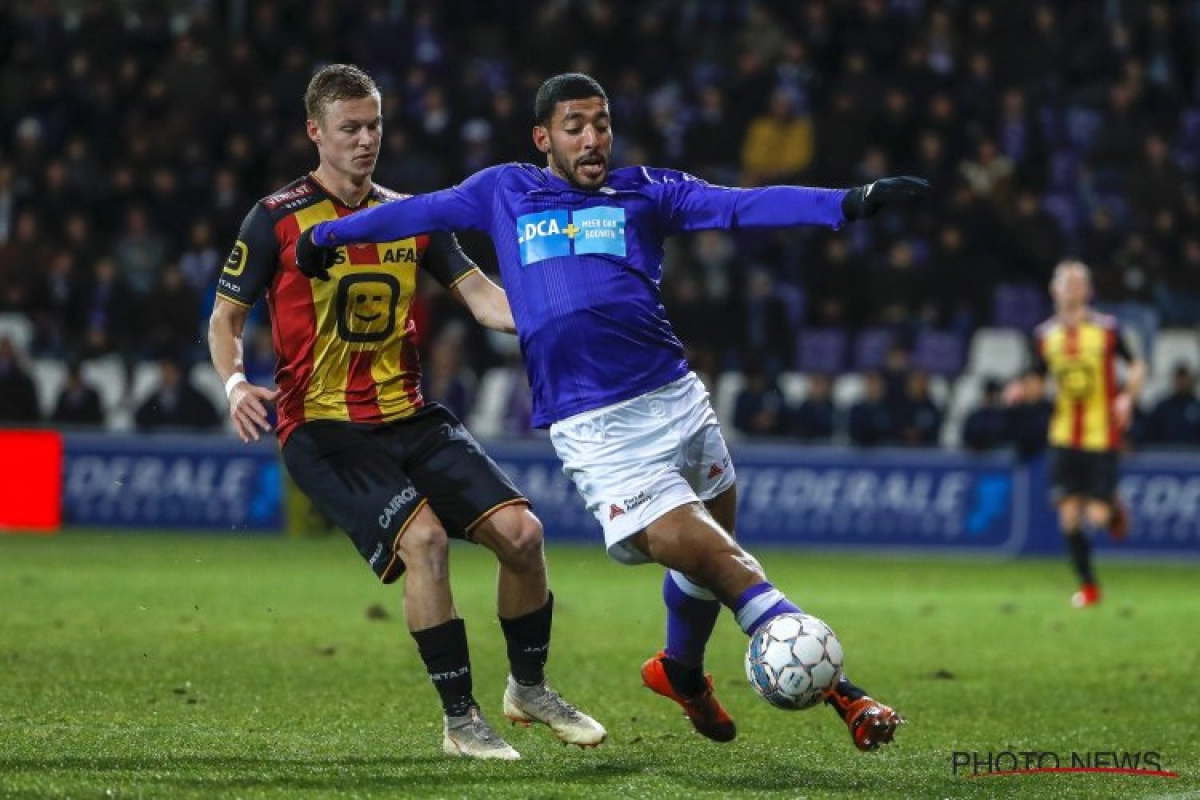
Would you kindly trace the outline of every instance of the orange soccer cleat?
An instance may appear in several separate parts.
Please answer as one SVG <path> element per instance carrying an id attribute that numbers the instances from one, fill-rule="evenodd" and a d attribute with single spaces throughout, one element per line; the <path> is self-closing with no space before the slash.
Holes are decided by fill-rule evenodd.
<path id="1" fill-rule="evenodd" d="M 671 684 L 663 664 L 666 655 L 664 651 L 651 658 L 642 666 L 641 673 L 644 685 L 654 692 L 679 704 L 698 733 L 714 741 L 721 742 L 732 741 L 736 736 L 736 725 L 732 719 L 714 695 L 711 676 L 705 675 L 706 689 L 700 694 L 689 698 L 678 693 Z"/>
<path id="2" fill-rule="evenodd" d="M 896 729 L 906 721 L 898 712 L 866 695 L 854 699 L 838 695 L 836 689 L 827 696 L 847 725 L 855 747 L 861 751 L 871 751 L 893 741 Z"/>
<path id="3" fill-rule="evenodd" d="M 1101 599 L 1101 593 L 1099 587 L 1094 584 L 1084 584 L 1071 598 L 1072 605 L 1076 608 L 1084 608 L 1097 605 Z"/>

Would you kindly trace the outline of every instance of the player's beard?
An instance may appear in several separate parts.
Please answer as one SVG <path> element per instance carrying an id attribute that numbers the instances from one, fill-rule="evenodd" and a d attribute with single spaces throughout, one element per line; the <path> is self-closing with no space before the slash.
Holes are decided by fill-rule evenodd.
<path id="1" fill-rule="evenodd" d="M 552 157 L 558 173 L 565 178 L 574 187 L 586 190 L 595 190 L 606 183 L 608 172 L 607 156 L 603 154 L 597 154 L 601 160 L 601 168 L 597 177 L 589 178 L 581 176 L 580 169 L 578 162 L 583 156 L 573 161 L 566 158 L 560 153 L 552 150 Z"/>

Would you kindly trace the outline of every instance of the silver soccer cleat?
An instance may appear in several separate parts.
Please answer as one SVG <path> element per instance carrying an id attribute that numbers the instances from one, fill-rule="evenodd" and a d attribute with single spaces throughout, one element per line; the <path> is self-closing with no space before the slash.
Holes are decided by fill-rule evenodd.
<path id="1" fill-rule="evenodd" d="M 543 683 L 532 687 L 520 686 L 510 675 L 503 700 L 503 712 L 512 722 L 527 727 L 537 722 L 548 726 L 563 744 L 572 744 L 583 748 L 596 747 L 606 740 L 607 732 L 601 724 L 561 698 L 559 694 Z"/>
<path id="2" fill-rule="evenodd" d="M 483 717 L 477 707 L 472 707 L 465 716 L 444 717 L 444 728 L 443 751 L 447 756 L 483 759 L 510 760 L 520 759 L 520 754 L 499 736 Z"/>

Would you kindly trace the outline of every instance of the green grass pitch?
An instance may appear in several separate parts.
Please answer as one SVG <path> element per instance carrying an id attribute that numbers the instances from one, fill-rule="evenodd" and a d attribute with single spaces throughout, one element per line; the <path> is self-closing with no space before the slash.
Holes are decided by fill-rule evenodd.
<path id="1" fill-rule="evenodd" d="M 548 551 L 558 606 L 549 675 L 555 687 L 607 725 L 611 740 L 596 751 L 563 748 L 544 729 L 509 728 L 498 709 L 505 673 L 503 644 L 494 615 L 494 563 L 487 551 L 460 544 L 451 553 L 456 602 L 471 635 L 476 692 L 485 712 L 524 757 L 513 764 L 466 762 L 441 756 L 439 708 L 402 621 L 399 587 L 380 587 L 346 541 L 340 540 L 88 533 L 0 538 L 0 797 L 555 797 L 1200 797 L 1200 564 L 1099 564 L 1107 595 L 1102 607 L 1078 612 L 1067 605 L 1072 584 L 1065 561 L 992 562 L 768 551 L 758 553 L 776 584 L 838 631 L 846 650 L 848 675 L 909 716 L 894 747 L 861 755 L 828 708 L 786 714 L 755 698 L 741 673 L 744 638 L 725 614 L 710 649 L 709 668 L 741 731 L 737 742 L 720 746 L 697 737 L 673 705 L 641 688 L 638 667 L 662 642 L 659 568 L 626 568 L 607 561 L 598 546 L 556 546 Z M 951 774 L 953 752 L 1155 753 L 1178 778 L 1072 773 L 970 778 Z"/>

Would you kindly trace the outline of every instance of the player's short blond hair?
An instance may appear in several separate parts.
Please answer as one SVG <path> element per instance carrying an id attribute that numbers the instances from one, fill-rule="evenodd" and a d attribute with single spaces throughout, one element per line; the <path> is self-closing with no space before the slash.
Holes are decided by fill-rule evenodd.
<path id="1" fill-rule="evenodd" d="M 1059 262 L 1056 266 L 1052 275 L 1051 286 L 1057 285 L 1067 272 L 1075 270 L 1081 271 L 1089 286 L 1091 285 L 1091 272 L 1089 267 L 1081 261 L 1077 259 L 1066 259 Z"/>
<path id="2" fill-rule="evenodd" d="M 362 70 L 355 66 L 347 64 L 331 64 L 320 69 L 312 77 L 305 92 L 304 101 L 307 116 L 319 124 L 323 123 L 326 111 L 333 102 L 340 100 L 352 100 L 381 95 L 372 78 Z"/>

